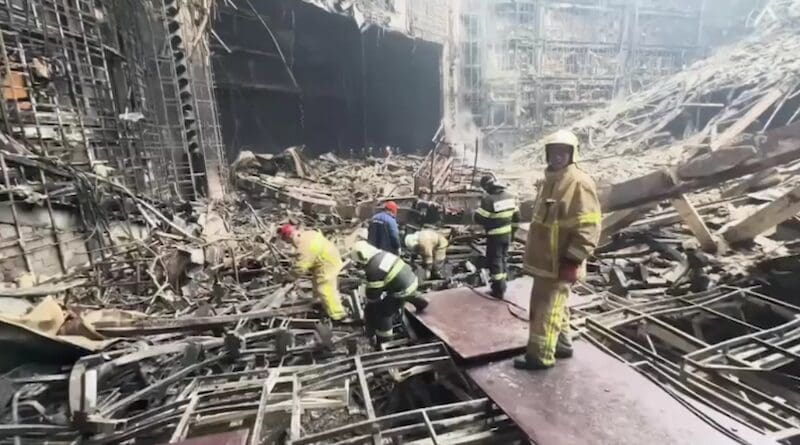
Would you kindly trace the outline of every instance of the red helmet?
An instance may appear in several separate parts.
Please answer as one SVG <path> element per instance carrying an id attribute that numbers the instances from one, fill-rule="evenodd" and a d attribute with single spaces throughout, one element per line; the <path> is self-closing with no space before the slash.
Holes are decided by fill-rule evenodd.
<path id="1" fill-rule="evenodd" d="M 391 214 L 396 215 L 398 211 L 398 206 L 396 202 L 392 201 L 386 201 L 384 205 L 385 210 L 386 210 L 391 213 Z"/>
<path id="2" fill-rule="evenodd" d="M 279 228 L 278 233 L 282 238 L 287 240 L 291 238 L 297 229 L 291 224 L 284 224 Z"/>

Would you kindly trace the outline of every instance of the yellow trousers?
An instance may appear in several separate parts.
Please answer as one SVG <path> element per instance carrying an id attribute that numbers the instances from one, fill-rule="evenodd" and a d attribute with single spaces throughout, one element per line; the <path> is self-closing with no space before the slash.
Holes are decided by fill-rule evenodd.
<path id="1" fill-rule="evenodd" d="M 341 301 L 341 297 L 338 291 L 338 270 L 336 274 L 315 274 L 312 280 L 314 294 L 321 302 L 326 313 L 331 319 L 335 321 L 343 319 L 346 315 L 344 308 Z"/>
<path id="2" fill-rule="evenodd" d="M 543 365 L 552 365 L 555 361 L 554 355 L 559 338 L 568 345 L 570 341 L 569 330 L 569 311 L 567 303 L 570 291 L 569 283 L 551 279 L 535 277 L 531 294 L 529 324 L 529 338 L 527 353 L 529 357 L 539 359 Z"/>

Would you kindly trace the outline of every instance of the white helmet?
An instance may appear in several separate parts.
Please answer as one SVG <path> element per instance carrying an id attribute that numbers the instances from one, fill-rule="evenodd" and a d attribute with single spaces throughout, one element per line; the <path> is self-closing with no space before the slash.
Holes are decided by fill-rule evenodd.
<path id="1" fill-rule="evenodd" d="M 569 145 L 577 149 L 579 145 L 579 141 L 576 135 L 570 131 L 566 130 L 558 130 L 545 138 L 544 144 L 545 146 L 554 144 L 558 144 Z"/>
<path id="2" fill-rule="evenodd" d="M 360 265 L 364 265 L 373 257 L 379 252 L 379 249 L 373 246 L 366 241 L 360 240 L 355 243 L 350 253 L 350 256 L 353 262 Z"/>
<path id="3" fill-rule="evenodd" d="M 578 155 L 579 141 L 577 137 L 573 132 L 566 130 L 558 130 L 545 138 L 544 143 L 545 150 L 550 145 L 565 145 L 573 147 L 572 158 L 572 162 L 577 162 Z"/>

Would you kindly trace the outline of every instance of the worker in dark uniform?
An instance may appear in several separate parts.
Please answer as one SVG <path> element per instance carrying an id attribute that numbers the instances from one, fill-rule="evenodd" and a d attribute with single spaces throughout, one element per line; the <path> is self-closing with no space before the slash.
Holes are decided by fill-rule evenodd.
<path id="1" fill-rule="evenodd" d="M 351 253 L 351 258 L 356 265 L 364 270 L 366 277 L 366 301 L 364 312 L 367 328 L 370 333 L 374 333 L 379 344 L 392 338 L 394 318 L 406 302 L 415 306 L 416 312 L 421 312 L 427 307 L 428 302 L 417 294 L 418 279 L 412 268 L 396 255 L 378 249 L 365 241 L 357 241 Z"/>
<path id="2" fill-rule="evenodd" d="M 393 201 L 387 201 L 384 205 L 384 210 L 374 215 L 369 225 L 367 241 L 373 246 L 384 251 L 399 255 L 401 245 L 399 230 L 396 218 L 398 211 L 398 205 Z"/>
<path id="3" fill-rule="evenodd" d="M 491 295 L 496 298 L 501 299 L 505 296 L 507 273 L 507 255 L 511 241 L 520 221 L 519 211 L 515 197 L 504 189 L 505 187 L 497 183 L 493 177 L 485 176 L 481 178 L 480 184 L 486 193 L 482 197 L 480 206 L 474 214 L 474 221 L 486 230 L 486 256 L 490 273 L 491 289 Z"/>

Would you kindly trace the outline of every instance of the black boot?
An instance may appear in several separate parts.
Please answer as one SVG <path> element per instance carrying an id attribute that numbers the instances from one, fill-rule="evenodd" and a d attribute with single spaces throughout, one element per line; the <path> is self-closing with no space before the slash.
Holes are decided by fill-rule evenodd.
<path id="1" fill-rule="evenodd" d="M 573 348 L 565 345 L 557 344 L 554 356 L 557 359 L 567 359 L 572 358 L 574 353 Z"/>
<path id="2" fill-rule="evenodd" d="M 495 298 L 503 300 L 506 289 L 506 281 L 495 281 L 491 283 L 491 291 L 490 295 Z"/>
<path id="3" fill-rule="evenodd" d="M 524 355 L 514 358 L 513 363 L 514 368 L 524 370 L 541 370 L 548 369 L 552 367 L 552 365 L 547 365 L 543 363 L 537 358 L 524 354 Z"/>
<path id="4" fill-rule="evenodd" d="M 378 352 L 382 350 L 382 345 L 387 342 L 391 341 L 392 338 L 390 337 L 375 335 L 374 338 L 374 350 Z"/>
<path id="5" fill-rule="evenodd" d="M 565 339 L 564 335 L 559 335 L 557 342 L 555 353 L 555 359 L 565 359 L 572 358 L 574 353 L 571 343 Z"/>
<path id="6" fill-rule="evenodd" d="M 417 313 L 421 313 L 425 311 L 425 310 L 429 304 L 427 300 L 422 297 L 418 296 L 412 296 L 414 297 L 409 297 L 408 301 L 414 306 Z"/>

